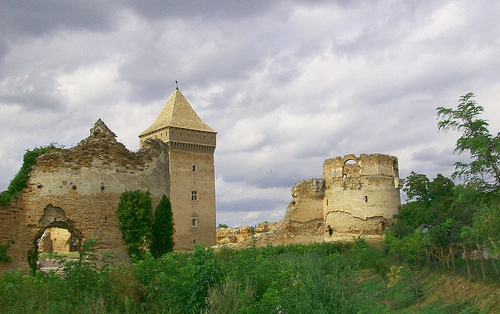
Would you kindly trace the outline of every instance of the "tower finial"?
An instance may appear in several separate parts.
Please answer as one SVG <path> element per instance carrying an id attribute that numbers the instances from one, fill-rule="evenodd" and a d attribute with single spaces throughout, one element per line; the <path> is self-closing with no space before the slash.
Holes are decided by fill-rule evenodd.
<path id="1" fill-rule="evenodd" d="M 176 90 L 179 90 L 178 85 L 178 81 L 177 80 L 175 81 L 176 85 Z"/>

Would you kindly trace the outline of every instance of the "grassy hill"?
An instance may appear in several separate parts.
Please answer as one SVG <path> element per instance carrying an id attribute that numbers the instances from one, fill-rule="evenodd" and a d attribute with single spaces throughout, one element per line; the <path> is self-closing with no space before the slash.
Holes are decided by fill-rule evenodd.
<path id="1" fill-rule="evenodd" d="M 500 281 L 494 276 L 481 280 L 472 281 L 462 275 L 452 275 L 452 271 L 446 268 L 413 267 L 359 239 L 353 243 L 316 243 L 308 245 L 299 245 L 252 247 L 238 250 L 224 248 L 217 252 L 211 248 L 199 246 L 192 253 L 169 253 L 157 259 L 149 255 L 131 265 L 113 265 L 97 261 L 91 251 L 83 252 L 80 258 L 67 262 L 62 275 L 38 272 L 30 275 L 12 272 L 4 273 L 0 278 L 0 308 L 2 313 L 19 313 L 23 312 L 48 313 L 86 312 L 109 313 L 167 312 L 172 313 L 419 313 L 491 313 L 500 312 Z"/>

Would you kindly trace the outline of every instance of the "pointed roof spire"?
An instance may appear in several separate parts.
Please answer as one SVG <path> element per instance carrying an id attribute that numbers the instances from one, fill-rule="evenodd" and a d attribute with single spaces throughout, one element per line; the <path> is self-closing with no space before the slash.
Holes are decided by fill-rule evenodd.
<path id="1" fill-rule="evenodd" d="M 178 88 L 176 88 L 164 107 L 152 125 L 140 134 L 139 137 L 147 135 L 161 129 L 169 127 L 174 127 L 215 133 L 217 132 L 203 122 L 185 98 Z"/>

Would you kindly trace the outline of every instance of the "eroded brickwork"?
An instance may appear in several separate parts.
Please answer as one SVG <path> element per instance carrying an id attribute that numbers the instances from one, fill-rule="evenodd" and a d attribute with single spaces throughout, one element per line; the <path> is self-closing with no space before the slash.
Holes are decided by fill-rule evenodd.
<path id="1" fill-rule="evenodd" d="M 28 252 L 35 250 L 38 241 L 46 230 L 54 227 L 66 229 L 73 235 L 77 247 L 86 239 L 96 239 L 96 254 L 101 257 L 104 253 L 111 253 L 115 262 L 128 262 L 128 256 L 119 226 L 116 212 L 121 194 L 128 190 L 150 190 L 154 207 L 158 204 L 163 194 L 167 194 L 169 185 L 168 176 L 168 147 L 160 141 L 149 140 L 138 153 L 129 152 L 122 143 L 117 142 L 113 133 L 99 120 L 91 130 L 91 135 L 73 148 L 54 151 L 40 156 L 32 170 L 26 187 L 22 192 L 19 198 L 6 207 L 0 209 L 0 242 L 9 241 L 8 255 L 14 259 L 10 262 L 0 264 L 1 269 L 17 268 L 28 269 Z"/>
<path id="2" fill-rule="evenodd" d="M 92 129 L 89 136 L 73 148 L 54 151 L 39 157 L 25 188 L 18 199 L 0 210 L 0 244 L 9 243 L 8 255 L 14 259 L 10 262 L 0 264 L 0 270 L 15 268 L 28 269 L 28 253 L 37 249 L 38 243 L 45 231 L 54 228 L 67 229 L 71 235 L 70 250 L 78 249 L 82 242 L 88 239 L 96 239 L 96 252 L 99 257 L 110 252 L 115 262 L 128 262 L 128 256 L 122 236 L 116 212 L 121 194 L 126 191 L 149 190 L 155 208 L 164 194 L 171 199 L 175 229 L 174 240 L 176 244 L 174 249 L 189 250 L 194 248 L 195 244 L 216 245 L 214 152 L 216 144 L 216 132 L 202 121 L 177 88 L 153 124 L 139 135 L 141 149 L 137 152 L 131 152 L 122 144 L 116 141 L 116 135 L 99 119 Z M 41 245 L 54 249 L 52 242 L 43 240 Z"/>
<path id="3" fill-rule="evenodd" d="M 396 157 L 382 154 L 361 154 L 358 158 L 353 154 L 325 160 L 323 167 L 323 175 L 325 182 L 324 217 L 326 226 L 330 226 L 335 232 L 371 234 L 380 233 L 392 219 L 393 215 L 397 213 L 400 202 L 400 193 L 398 161 Z"/>
<path id="4" fill-rule="evenodd" d="M 393 215 L 397 213 L 400 201 L 398 161 L 396 157 L 381 154 L 361 155 L 357 157 L 351 154 L 344 156 L 325 160 L 323 167 L 323 178 L 305 180 L 296 184 L 291 191 L 292 200 L 283 219 L 278 225 L 278 230 L 295 235 L 324 235 L 327 239 L 333 234 L 366 234 L 373 235 L 378 234 L 391 222 Z"/>

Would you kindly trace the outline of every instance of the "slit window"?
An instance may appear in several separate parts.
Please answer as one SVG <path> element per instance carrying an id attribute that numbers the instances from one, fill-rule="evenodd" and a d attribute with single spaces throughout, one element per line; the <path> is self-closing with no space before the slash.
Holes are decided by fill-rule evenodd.
<path id="1" fill-rule="evenodd" d="M 197 199 L 197 191 L 191 191 L 191 199 L 192 201 L 196 201 Z"/>
<path id="2" fill-rule="evenodd" d="M 191 227 L 197 227 L 197 219 L 196 217 L 192 217 L 191 220 Z"/>
<path id="3" fill-rule="evenodd" d="M 195 172 L 196 172 L 197 168 L 196 165 L 192 165 L 192 171 Z"/>

